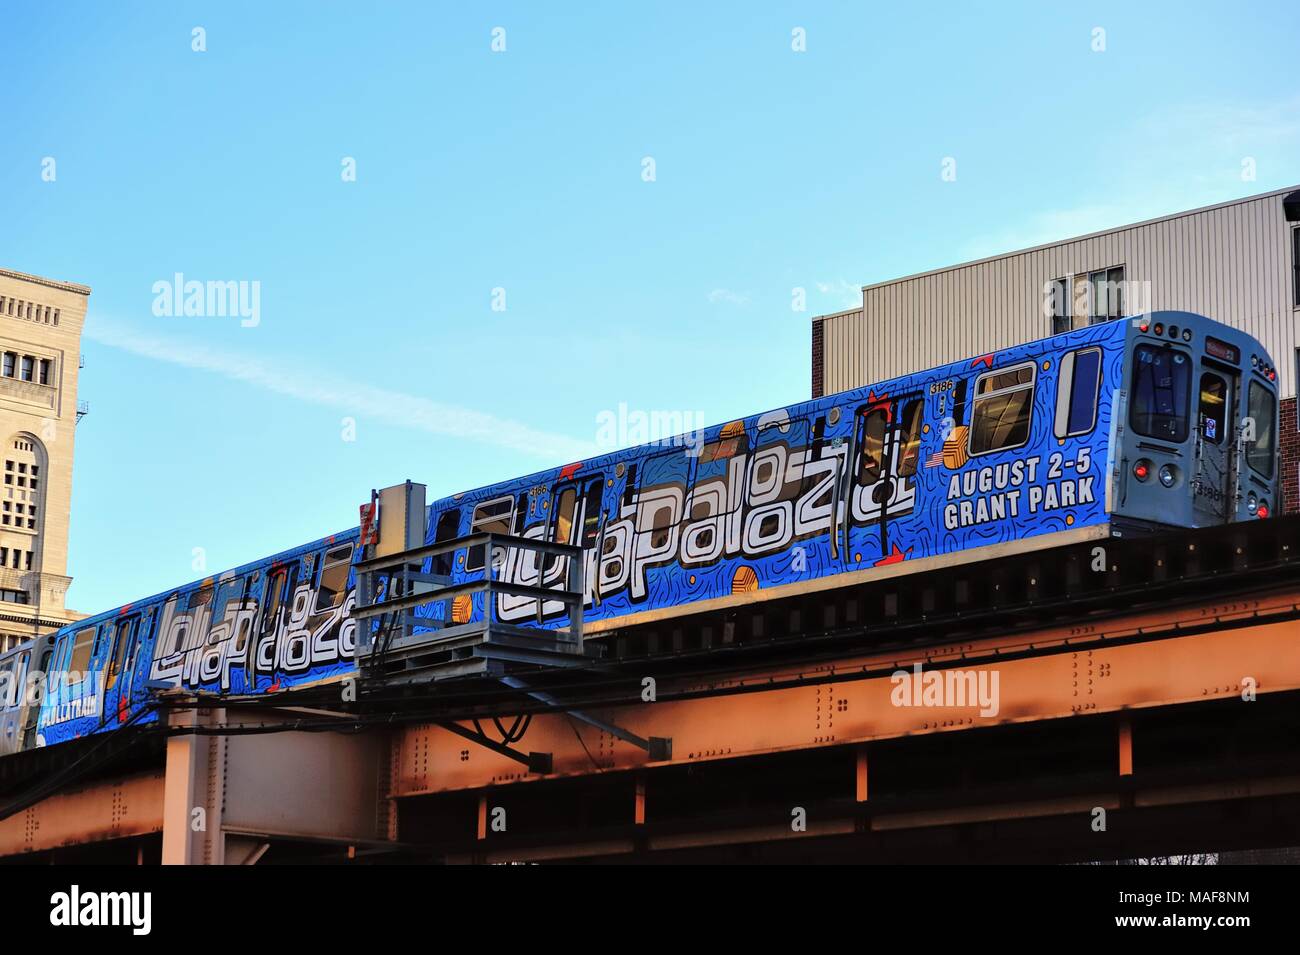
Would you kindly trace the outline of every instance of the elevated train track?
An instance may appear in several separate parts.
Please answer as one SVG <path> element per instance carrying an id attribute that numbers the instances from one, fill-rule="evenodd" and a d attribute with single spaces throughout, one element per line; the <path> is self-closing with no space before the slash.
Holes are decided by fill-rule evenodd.
<path id="1" fill-rule="evenodd" d="M 1083 860 L 1167 852 L 1300 845 L 1300 516 L 1207 529 L 1098 539 L 905 574 L 845 579 L 843 585 L 758 601 L 751 597 L 597 633 L 606 655 L 577 667 L 530 675 L 523 688 L 485 679 L 411 688 L 362 689 L 357 701 L 341 706 L 335 684 L 254 701 L 171 699 L 168 726 L 0 759 L 0 783 L 14 813 L 0 821 L 0 856 L 31 861 L 112 858 L 124 861 L 439 860 L 853 859 L 858 861 Z M 894 673 L 997 674 L 997 706 L 896 706 Z M 32 789 L 54 774 L 65 780 L 56 793 Z M 195 806 L 204 809 L 205 829 L 189 826 Z M 628 738 L 668 742 L 652 752 Z"/>

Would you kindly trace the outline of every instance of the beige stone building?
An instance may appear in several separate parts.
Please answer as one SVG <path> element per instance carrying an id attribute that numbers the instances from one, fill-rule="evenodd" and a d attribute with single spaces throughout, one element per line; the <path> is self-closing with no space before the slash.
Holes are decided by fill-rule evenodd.
<path id="1" fill-rule="evenodd" d="M 0 487 L 0 648 L 7 648 L 40 632 L 46 632 L 82 616 L 65 608 L 70 503 L 76 424 L 84 409 L 78 405 L 77 394 L 81 335 L 90 291 L 88 287 L 0 269 L 0 471 L 4 483 Z"/>

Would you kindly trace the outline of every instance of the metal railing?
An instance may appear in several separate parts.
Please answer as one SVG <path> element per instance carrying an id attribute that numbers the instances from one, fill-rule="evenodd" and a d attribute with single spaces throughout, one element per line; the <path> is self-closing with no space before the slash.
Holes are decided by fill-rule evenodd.
<path id="1" fill-rule="evenodd" d="M 405 671 L 412 668 L 409 659 L 416 656 L 433 661 L 431 654 L 444 653 L 437 663 L 494 660 L 501 664 L 561 665 L 583 657 L 583 611 L 584 573 L 582 548 L 568 544 L 494 533 L 478 533 L 387 556 L 368 559 L 356 564 L 357 603 L 351 615 L 359 622 L 356 652 L 357 664 L 363 668 Z M 454 564 L 456 553 L 482 547 L 483 568 L 459 574 L 479 574 L 478 579 L 454 581 L 450 573 L 436 573 L 441 556 L 448 571 Z M 534 627 L 500 620 L 499 597 L 531 598 L 535 602 Z M 535 556 L 537 585 L 502 578 L 502 572 L 511 570 L 517 576 L 527 554 Z M 541 627 L 548 604 L 561 604 L 568 626 Z M 555 568 L 550 558 L 565 562 L 557 587 L 540 585 Z M 449 668 L 458 674 L 475 669 L 467 665 Z"/>

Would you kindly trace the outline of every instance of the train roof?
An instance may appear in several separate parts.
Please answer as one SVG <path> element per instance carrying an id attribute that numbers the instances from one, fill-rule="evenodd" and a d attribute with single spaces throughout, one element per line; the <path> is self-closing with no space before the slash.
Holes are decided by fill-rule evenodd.
<path id="1" fill-rule="evenodd" d="M 343 539 L 349 540 L 359 532 L 359 527 L 353 527 L 283 551 L 204 576 L 181 585 L 117 606 L 89 615 L 83 619 L 66 624 L 55 632 L 60 634 L 69 630 L 77 630 L 101 623 L 105 620 L 118 616 L 132 607 L 150 604 L 178 593 L 191 591 L 209 581 L 217 581 L 226 576 L 240 576 L 267 564 L 292 559 L 304 553 L 326 547 Z"/>

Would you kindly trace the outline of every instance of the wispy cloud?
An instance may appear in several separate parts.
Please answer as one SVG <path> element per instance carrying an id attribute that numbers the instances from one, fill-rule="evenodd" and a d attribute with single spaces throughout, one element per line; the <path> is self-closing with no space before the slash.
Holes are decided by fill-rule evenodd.
<path id="1" fill-rule="evenodd" d="M 837 309 L 844 309 L 862 306 L 862 294 L 861 285 L 848 282 L 842 278 L 827 282 L 815 281 L 815 286 L 820 294 L 831 298 Z"/>
<path id="2" fill-rule="evenodd" d="M 1180 104 L 1160 112 L 1137 116 L 1114 129 L 1115 139 L 1125 145 L 1111 154 L 1112 165 L 1101 201 L 1086 201 L 1037 214 L 974 238 L 959 250 L 960 260 L 974 259 L 1057 241 L 1291 185 L 1300 180 L 1300 170 L 1294 158 L 1300 151 L 1300 97 L 1246 104 L 1216 100 Z M 1259 178 L 1243 178 L 1247 168 Z"/>
<path id="3" fill-rule="evenodd" d="M 214 374 L 310 404 L 336 409 L 350 416 L 375 419 L 399 427 L 457 439 L 466 439 L 531 455 L 556 463 L 590 456 L 597 452 L 594 442 L 583 442 L 564 435 L 534 429 L 521 423 L 463 407 L 436 402 L 423 397 L 342 378 L 334 372 L 313 372 L 305 368 L 290 369 L 277 362 L 274 369 L 244 354 L 217 350 L 185 341 L 143 333 L 95 316 L 85 327 L 84 336 L 103 345 L 141 357 Z"/>
<path id="4" fill-rule="evenodd" d="M 716 288 L 708 293 L 707 299 L 712 304 L 717 304 L 722 303 L 739 306 L 747 305 L 750 301 L 749 295 L 724 288 Z"/>

